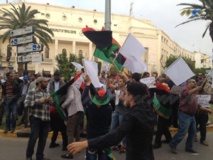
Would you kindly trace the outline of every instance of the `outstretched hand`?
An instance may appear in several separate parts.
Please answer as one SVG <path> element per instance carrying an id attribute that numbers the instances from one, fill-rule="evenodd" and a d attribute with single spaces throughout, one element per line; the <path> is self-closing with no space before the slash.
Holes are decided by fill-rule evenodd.
<path id="1" fill-rule="evenodd" d="M 83 141 L 81 142 L 75 142 L 68 145 L 67 148 L 68 152 L 74 155 L 75 154 L 88 147 L 88 141 Z"/>

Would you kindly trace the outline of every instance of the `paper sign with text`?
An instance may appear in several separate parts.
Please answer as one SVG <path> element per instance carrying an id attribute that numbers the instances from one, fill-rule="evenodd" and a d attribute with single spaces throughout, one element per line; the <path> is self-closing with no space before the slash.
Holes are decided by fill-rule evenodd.
<path id="1" fill-rule="evenodd" d="M 152 88 L 156 88 L 155 83 L 155 77 L 147 77 L 149 78 L 144 78 L 140 79 L 140 82 L 145 84 L 148 86 L 146 87 Z"/>
<path id="2" fill-rule="evenodd" d="M 198 101 L 199 104 L 205 107 L 210 107 L 209 101 L 211 100 L 211 95 L 197 95 Z"/>

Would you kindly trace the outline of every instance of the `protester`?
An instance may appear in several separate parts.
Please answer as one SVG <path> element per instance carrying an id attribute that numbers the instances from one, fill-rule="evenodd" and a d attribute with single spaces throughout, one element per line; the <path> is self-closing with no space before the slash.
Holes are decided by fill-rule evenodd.
<path id="1" fill-rule="evenodd" d="M 6 75 L 7 79 L 5 83 L 2 84 L 3 93 L 4 97 L 4 101 L 6 117 L 6 124 L 5 128 L 4 133 L 7 133 L 11 128 L 11 133 L 14 133 L 16 127 L 17 109 L 17 101 L 20 95 L 20 91 L 19 84 L 13 78 L 13 74 L 12 72 L 8 72 Z M 12 115 L 12 120 L 11 117 L 11 113 Z"/>
<path id="2" fill-rule="evenodd" d="M 146 78 L 150 77 L 150 73 L 148 72 L 144 72 L 142 76 L 142 78 Z"/>
<path id="3" fill-rule="evenodd" d="M 83 149 L 88 147 L 95 150 L 99 149 L 103 149 L 117 144 L 121 141 L 124 136 L 127 136 L 126 160 L 137 160 L 146 159 L 153 160 L 154 158 L 152 147 L 152 140 L 154 129 L 154 120 L 152 108 L 144 100 L 147 95 L 147 89 L 146 85 L 136 82 L 127 84 L 127 89 L 125 93 L 124 104 L 130 107 L 130 111 L 125 115 L 121 125 L 113 131 L 103 136 L 93 139 L 81 142 L 76 142 L 68 145 L 68 151 L 73 154 L 77 153 Z"/>
<path id="4" fill-rule="evenodd" d="M 176 146 L 177 148 L 177 146 L 182 140 L 188 131 L 188 136 L 185 147 L 185 151 L 188 152 L 193 153 L 197 153 L 193 148 L 193 143 L 195 138 L 196 132 L 196 127 L 195 114 L 198 108 L 205 111 L 209 113 L 212 113 L 212 111 L 198 104 L 196 94 L 198 91 L 202 90 L 203 86 L 196 86 L 196 81 L 193 79 L 189 79 L 187 82 L 187 86 L 182 92 L 180 98 L 179 111 L 178 116 L 179 114 L 179 129 L 177 133 L 175 134 L 170 143 L 171 152 L 175 154 L 177 154 Z"/>
<path id="5" fill-rule="evenodd" d="M 115 93 L 115 111 L 113 113 L 112 117 L 111 130 L 115 130 L 122 122 L 124 115 L 128 112 L 127 107 L 125 107 L 123 103 L 124 103 L 124 94 L 126 89 L 125 84 L 125 82 L 123 78 L 119 78 L 118 81 L 118 88 L 116 88 Z M 117 145 L 113 147 L 113 150 L 118 150 L 121 152 L 119 153 L 124 153 L 126 149 L 126 139 L 125 137 L 122 141 L 122 143 Z"/>
<path id="6" fill-rule="evenodd" d="M 25 128 L 28 127 L 28 113 L 27 115 L 28 110 L 25 106 L 24 108 L 24 102 L 26 95 L 27 94 L 30 83 L 28 81 L 28 77 L 29 76 L 25 75 L 23 77 L 23 83 L 20 84 L 21 94 L 20 98 L 19 98 L 17 103 L 18 107 L 18 114 L 19 116 L 23 115 L 19 124 L 17 125 L 25 124 Z"/>
<path id="7" fill-rule="evenodd" d="M 71 85 L 68 89 L 65 102 L 60 106 L 68 112 L 67 129 L 68 143 L 70 143 L 74 142 L 74 136 L 76 139 L 76 141 L 80 141 L 80 133 L 79 124 L 82 118 L 84 109 L 81 101 L 81 94 L 79 90 L 75 85 Z M 69 153 L 64 154 L 66 155 L 61 155 L 62 158 L 71 159 L 73 158 L 73 155 Z"/>
<path id="8" fill-rule="evenodd" d="M 50 106 L 53 102 L 53 100 L 50 96 L 50 95 L 46 90 L 49 79 L 49 78 L 40 77 L 36 80 L 37 86 L 38 87 L 31 89 L 27 94 L 25 101 L 25 107 L 29 107 L 29 109 L 31 132 L 29 139 L 27 148 L 26 153 L 27 160 L 32 160 L 32 156 L 34 152 L 34 148 L 37 140 L 39 137 L 39 140 L 36 155 L 36 160 L 43 160 L 44 158 L 44 154 L 43 154 L 45 147 L 49 129 L 50 125 Z"/>
<path id="9" fill-rule="evenodd" d="M 68 143 L 66 132 L 66 127 L 64 123 L 64 121 L 60 116 L 54 106 L 51 106 L 50 109 L 50 114 L 51 120 L 50 122 L 51 128 L 53 131 L 53 132 L 50 145 L 49 144 L 49 148 L 53 148 L 59 146 L 56 142 L 59 130 L 61 132 L 63 141 L 63 145 L 62 150 L 65 151 L 66 151 L 66 147 Z M 48 84 L 48 89 L 50 93 L 51 94 L 52 94 L 57 91 L 66 84 L 65 83 L 63 80 L 61 80 L 59 71 L 55 71 L 54 74 L 54 78 L 50 80 L 50 82 Z"/>
<path id="10" fill-rule="evenodd" d="M 106 91 L 102 89 L 98 90 L 96 94 L 94 95 L 93 93 L 94 89 L 89 78 L 87 78 L 86 85 L 86 87 L 83 93 L 82 98 L 83 100 L 88 99 L 86 103 L 87 113 L 86 111 L 87 121 L 87 139 L 89 140 L 103 135 L 109 132 L 110 125 L 111 121 L 112 108 L 109 103 L 110 101 L 110 97 L 108 96 Z M 87 148 L 86 153 L 86 160 L 96 160 L 98 156 L 98 160 L 106 160 L 111 159 L 110 154 L 110 148 L 107 148 L 94 150 L 90 148 Z M 89 90 L 92 97 L 92 101 L 89 95 Z"/>
<path id="11" fill-rule="evenodd" d="M 195 115 L 196 125 L 197 130 L 200 131 L 200 144 L 205 145 L 203 146 L 207 146 L 209 145 L 207 141 L 206 140 L 206 128 L 208 120 L 208 113 L 199 109 L 198 109 Z M 204 96 L 208 94 L 203 90 L 202 90 L 197 94 L 201 95 L 205 95 Z M 196 84 L 199 86 L 203 85 L 202 84 L 202 81 L 200 81 Z M 206 101 L 205 104 L 208 104 L 208 106 L 203 106 L 206 107 L 210 107 L 210 104 L 207 103 L 210 103 Z M 202 101 L 205 101 L 205 99 L 202 99 Z M 194 140 L 197 140 L 197 136 L 196 134 L 196 139 Z M 198 128 L 199 125 L 199 130 Z M 210 94 L 209 96 L 211 96 Z M 199 103 L 199 100 L 198 101 Z"/>

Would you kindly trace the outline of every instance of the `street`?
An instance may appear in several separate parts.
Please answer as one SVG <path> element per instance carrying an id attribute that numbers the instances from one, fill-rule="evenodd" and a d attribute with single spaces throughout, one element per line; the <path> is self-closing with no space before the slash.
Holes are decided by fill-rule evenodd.
<path id="1" fill-rule="evenodd" d="M 186 136 L 184 139 L 178 147 L 177 149 L 178 153 L 177 155 L 172 154 L 169 149 L 168 144 L 163 144 L 162 148 L 154 150 L 155 159 L 158 160 L 201 160 L 199 159 L 206 160 L 210 160 L 212 159 L 213 147 L 212 149 L 213 143 L 213 132 L 208 132 L 207 135 L 207 141 L 209 142 L 210 146 L 204 146 L 197 142 L 194 143 L 194 149 L 199 152 L 199 155 L 195 155 L 188 153 L 184 151 L 184 146 L 186 138 Z M 6 137 L 1 136 L 3 137 L 0 137 L 0 160 L 25 160 L 25 153 L 28 140 L 28 138 Z M 66 153 L 65 151 L 61 151 L 62 147 L 61 146 L 62 142 L 61 139 L 58 139 L 59 147 L 51 149 L 49 149 L 50 139 L 48 139 L 47 142 L 45 150 L 45 156 L 46 158 L 50 158 L 52 160 L 62 160 L 61 155 Z M 113 154 L 116 159 L 117 160 L 125 160 L 125 154 L 120 154 L 119 152 L 113 151 Z M 82 151 L 74 156 L 74 160 L 84 160 L 85 155 L 85 151 Z M 35 160 L 35 155 L 34 153 L 33 159 Z M 35 151 L 36 153 L 36 148 Z"/>

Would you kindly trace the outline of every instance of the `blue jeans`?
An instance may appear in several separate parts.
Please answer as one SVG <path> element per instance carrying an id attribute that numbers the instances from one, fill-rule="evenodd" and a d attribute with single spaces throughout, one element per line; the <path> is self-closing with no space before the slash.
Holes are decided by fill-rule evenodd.
<path id="1" fill-rule="evenodd" d="M 116 129 L 121 123 L 123 119 L 123 115 L 119 112 L 118 111 L 114 111 L 113 115 L 112 116 L 111 129 L 112 130 Z"/>
<path id="2" fill-rule="evenodd" d="M 191 150 L 193 148 L 193 144 L 196 134 L 196 124 L 195 117 L 193 116 L 191 116 L 180 111 L 178 112 L 179 124 L 179 129 L 177 133 L 175 134 L 170 143 L 170 147 L 176 148 L 178 144 L 179 144 L 186 134 L 188 131 L 188 135 L 185 147 L 185 150 Z"/>
<path id="3" fill-rule="evenodd" d="M 17 104 L 14 100 L 14 102 L 7 104 L 9 103 L 5 102 L 5 106 L 6 120 L 6 128 L 9 129 L 10 129 L 10 124 L 13 130 L 14 128 L 15 130 L 16 126 L 17 110 Z M 12 120 L 11 117 L 11 113 L 12 115 Z"/>
<path id="4" fill-rule="evenodd" d="M 86 153 L 86 160 L 108 160 L 108 158 L 107 153 L 103 150 L 94 150 L 94 151 L 87 148 Z"/>
<path id="5" fill-rule="evenodd" d="M 124 115 L 121 113 L 117 111 L 114 111 L 113 115 L 112 115 L 111 130 L 115 130 L 122 122 L 123 118 Z M 126 146 L 126 139 L 125 136 L 122 140 L 123 145 L 122 143 L 122 145 Z"/>
<path id="6" fill-rule="evenodd" d="M 43 154 L 46 143 L 46 138 L 47 140 L 48 133 L 50 126 L 50 122 L 48 121 L 42 121 L 41 119 L 31 116 L 30 119 L 31 130 L 31 134 L 29 138 L 26 154 L 27 157 L 32 157 L 32 156 L 34 152 L 34 148 L 38 137 L 39 139 L 37 148 L 36 159 L 38 160 L 42 160 L 44 155 L 45 154 Z"/>

